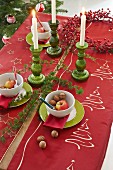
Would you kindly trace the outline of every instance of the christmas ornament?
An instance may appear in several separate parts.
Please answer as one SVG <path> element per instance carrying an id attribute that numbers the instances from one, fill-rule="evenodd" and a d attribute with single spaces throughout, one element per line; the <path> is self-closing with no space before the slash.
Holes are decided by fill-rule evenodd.
<path id="1" fill-rule="evenodd" d="M 7 22 L 11 24 L 14 23 L 15 23 L 16 19 L 15 16 L 14 16 L 10 14 L 6 16 L 6 18 Z"/>
<path id="2" fill-rule="evenodd" d="M 7 35 L 4 35 L 2 38 L 2 42 L 5 44 L 7 44 L 10 38 L 11 37 L 7 37 Z"/>
<path id="3" fill-rule="evenodd" d="M 37 12 L 43 12 L 45 9 L 44 4 L 40 3 L 38 3 L 35 8 Z"/>

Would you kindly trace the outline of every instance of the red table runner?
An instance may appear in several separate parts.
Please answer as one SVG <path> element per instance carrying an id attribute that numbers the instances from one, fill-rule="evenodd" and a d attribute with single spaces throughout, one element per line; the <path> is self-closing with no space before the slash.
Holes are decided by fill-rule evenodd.
<path id="1" fill-rule="evenodd" d="M 75 98 L 80 101 L 83 105 L 85 109 L 85 115 L 83 119 L 80 123 L 75 126 L 61 130 L 59 130 L 59 137 L 56 139 L 52 138 L 50 134 L 52 129 L 47 127 L 43 126 L 43 122 L 37 119 L 37 114 L 34 118 L 26 133 L 17 150 L 7 170 L 21 169 L 22 170 L 32 169 L 33 170 L 38 169 L 45 170 L 67 170 L 75 169 L 82 170 L 100 170 L 105 154 L 109 138 L 111 123 L 113 120 L 113 108 L 112 104 L 113 96 L 113 82 L 113 66 L 112 68 L 113 60 L 113 55 L 107 54 L 99 54 L 91 50 L 87 50 L 87 53 L 96 58 L 95 62 L 88 58 L 86 59 L 87 65 L 87 69 L 90 73 L 90 77 L 86 82 L 80 83 L 75 82 L 72 78 L 70 73 L 65 71 L 61 69 L 57 74 L 60 78 L 61 74 L 63 79 L 67 79 L 72 82 L 72 83 L 83 87 L 84 91 L 83 95 L 77 95 L 72 91 L 71 91 Z M 10 55 L 6 53 L 6 50 L 10 50 L 9 45 L 14 50 L 14 41 L 17 36 L 17 40 L 20 34 L 21 38 L 25 39 L 25 34 L 22 30 L 30 25 L 30 19 L 28 18 L 22 25 L 12 38 L 11 43 L 1 51 L 1 56 Z M 17 48 L 16 52 L 19 59 L 21 59 L 21 63 L 26 63 L 26 58 L 31 56 L 28 46 L 24 39 L 20 44 L 21 46 Z M 72 55 L 69 53 L 66 58 L 64 62 L 69 68 L 71 70 L 75 69 L 75 60 L 77 59 L 77 55 Z M 39 135 L 44 135 L 46 139 L 47 145 L 45 150 L 40 149 L 36 140 Z M 6 67 L 6 63 L 15 59 L 10 53 L 11 60 L 3 62 L 3 57 L 0 58 L 0 63 L 3 65 L 1 73 L 7 71 L 11 71 L 11 67 L 13 64 Z M 1 154 L 2 155 L 10 142 L 13 138 L 9 138 L 6 144 L 2 145 L 0 143 Z M 10 116 L 15 115 L 25 106 L 21 106 L 15 110 L 15 109 L 10 110 Z M 98 23 L 100 28 L 96 30 L 96 33 L 99 33 L 101 38 L 104 35 L 99 31 L 104 29 L 102 23 Z M 94 31 L 95 25 L 92 24 L 88 29 L 89 36 L 93 35 L 92 31 Z M 40 14 L 41 19 L 45 20 L 46 15 L 46 20 L 50 19 L 50 15 Z M 55 65 L 48 69 L 43 68 L 43 72 L 47 73 L 54 69 Z M 50 60 L 50 58 L 46 55 L 44 50 L 41 56 L 44 59 Z M 63 21 L 67 19 L 63 17 L 59 17 L 59 21 Z M 25 73 L 23 75 L 25 79 L 30 73 Z M 21 70 L 22 64 L 19 63 L 18 66 Z M 14 64 L 14 65 L 19 62 L 17 59 Z M 59 59 L 56 59 L 56 65 Z M 56 84 L 55 90 L 58 86 Z M 29 29 L 25 32 L 28 33 Z M 9 113 L 7 111 L 6 115 Z M 63 87 L 59 87 L 60 89 Z"/>
<path id="2" fill-rule="evenodd" d="M 26 82 L 28 77 L 31 73 L 29 70 L 23 71 L 24 69 L 24 64 L 28 64 L 30 67 L 31 57 L 32 55 L 29 49 L 30 45 L 28 43 L 27 45 L 26 38 L 27 34 L 30 32 L 31 20 L 31 16 L 29 16 L 23 23 L 15 33 L 12 37 L 9 42 L 9 44 L 5 45 L 4 48 L 1 49 L 0 54 L 0 74 L 7 72 L 12 72 L 14 66 L 18 69 L 16 70 L 20 70 L 25 82 Z M 1 130 L 5 127 L 7 122 L 15 118 L 20 111 L 22 111 L 25 106 L 25 104 L 22 106 L 10 109 L 4 110 L 0 110 L 0 130 Z M 0 157 L 2 160 L 2 157 L 6 151 L 8 147 L 14 138 L 15 136 L 15 134 L 9 134 L 11 135 L 11 139 L 8 135 L 8 138 L 5 145 L 1 144 L 1 141 L 0 144 L 0 151 L 1 149 Z M 60 56 L 57 60 L 57 58 L 55 59 L 53 64 L 49 65 L 48 67 L 46 66 L 43 67 L 43 71 L 45 75 L 48 75 L 49 72 L 54 70 L 54 69 L 58 62 L 60 58 Z M 44 49 L 41 54 L 41 57 L 45 60 L 51 61 L 50 60 L 52 59 L 46 55 L 46 49 Z M 41 21 L 45 21 L 45 15 L 47 21 L 51 19 L 50 15 L 45 14 L 41 15 L 41 13 L 39 17 L 40 17 Z M 66 20 L 68 18 L 64 17 L 62 20 L 62 22 Z M 6 58 L 5 60 L 3 59 Z"/>

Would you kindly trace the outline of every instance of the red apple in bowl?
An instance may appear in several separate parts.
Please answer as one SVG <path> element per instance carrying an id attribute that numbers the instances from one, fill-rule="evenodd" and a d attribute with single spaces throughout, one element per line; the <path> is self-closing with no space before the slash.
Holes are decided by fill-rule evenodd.
<path id="1" fill-rule="evenodd" d="M 64 102 L 63 103 L 67 102 L 66 103 L 68 104 L 65 104 L 65 105 L 69 104 L 68 105 L 68 109 L 67 106 L 62 108 L 64 109 L 62 110 L 60 110 L 52 109 L 46 105 L 46 107 L 48 115 L 51 114 L 56 117 L 60 117 L 58 118 L 62 117 L 66 117 L 65 116 L 70 114 L 74 107 L 75 103 L 75 98 L 74 97 L 70 92 L 62 90 L 55 90 L 57 91 L 53 91 L 46 96 L 45 101 L 49 103 L 50 100 L 53 99 L 53 96 L 58 95 L 58 97 L 61 93 L 65 93 L 66 97 L 65 99 L 61 99 L 61 100 L 55 102 L 61 102 L 62 100 L 66 102 Z M 61 109 L 61 106 L 60 107 Z"/>
<path id="2" fill-rule="evenodd" d="M 57 102 L 56 105 L 56 110 L 65 110 L 69 108 L 68 103 L 67 104 L 66 100 L 61 100 Z"/>
<path id="3" fill-rule="evenodd" d="M 47 42 L 50 37 L 51 35 L 51 29 L 48 23 L 49 22 L 41 22 L 42 26 L 41 27 L 38 21 L 37 25 L 38 33 L 38 37 L 39 41 L 43 40 L 47 40 Z"/>
<path id="4" fill-rule="evenodd" d="M 4 73 L 0 75 L 0 89 L 0 94 L 6 97 L 11 97 L 15 96 L 22 90 L 23 84 L 23 77 L 19 74 L 17 72 L 17 80 L 13 79 L 15 78 L 14 73 Z M 17 82 L 16 83 L 16 84 L 13 83 Z M 3 87 L 5 88 L 1 88 L 2 87 Z M 5 87 L 3 86 L 7 86 Z"/>
<path id="5" fill-rule="evenodd" d="M 38 33 L 44 33 L 45 31 L 44 27 L 39 26 L 38 29 Z"/>

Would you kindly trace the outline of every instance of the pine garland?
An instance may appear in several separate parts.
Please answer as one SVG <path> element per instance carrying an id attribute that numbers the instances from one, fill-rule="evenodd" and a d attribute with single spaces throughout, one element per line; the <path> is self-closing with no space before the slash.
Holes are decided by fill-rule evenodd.
<path id="1" fill-rule="evenodd" d="M 25 121 L 29 118 L 35 108 L 39 109 L 42 102 L 38 99 L 40 94 L 43 98 L 47 97 L 45 96 L 52 91 L 55 84 L 58 83 L 62 86 L 65 87 L 66 87 L 71 90 L 72 88 L 77 94 L 81 94 L 83 93 L 83 89 L 82 88 L 72 84 L 72 82 L 70 82 L 67 80 L 63 80 L 62 78 L 58 78 L 56 75 L 56 73 L 60 68 L 64 68 L 68 71 L 70 71 L 71 70 L 67 70 L 67 66 L 63 64 L 60 63 L 60 64 L 61 65 L 56 68 L 58 69 L 53 72 L 50 72 L 48 76 L 45 77 L 45 79 L 44 83 L 41 88 L 37 89 L 39 90 L 34 90 L 33 94 L 29 93 L 28 93 L 26 97 L 29 95 L 31 95 L 31 100 L 30 100 L 26 106 L 18 115 L 14 120 L 8 122 L 6 127 L 2 130 L 0 138 L 0 141 L 3 143 L 7 142 L 6 141 L 7 134 L 11 134 L 12 133 L 16 134 L 16 133 L 20 128 Z M 25 64 L 24 69 L 25 70 L 27 71 L 28 67 L 29 68 L 27 64 Z"/>

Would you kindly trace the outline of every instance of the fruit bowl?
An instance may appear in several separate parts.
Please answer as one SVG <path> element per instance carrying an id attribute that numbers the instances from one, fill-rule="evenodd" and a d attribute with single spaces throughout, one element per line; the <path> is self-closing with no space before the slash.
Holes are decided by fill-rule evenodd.
<path id="1" fill-rule="evenodd" d="M 14 74 L 15 73 L 3 73 L 5 74 L 1 74 L 0 77 L 0 94 L 6 97 L 11 97 L 15 96 L 19 93 L 23 86 L 23 77 L 19 74 L 17 74 L 17 81 L 16 85 L 13 86 L 15 87 L 10 88 L 12 82 L 9 80 L 14 80 L 15 79 Z M 3 88 L 6 83 L 7 83 L 7 88 Z"/>
<path id="2" fill-rule="evenodd" d="M 43 26 L 45 30 L 44 32 L 43 29 L 42 30 L 39 23 L 37 23 L 38 29 L 37 27 L 38 34 L 38 38 L 40 41 L 43 40 L 48 40 L 51 35 L 51 30 L 49 25 L 48 22 L 41 22 L 41 23 Z M 31 33 L 32 31 L 32 26 L 31 28 Z"/>
<path id="3" fill-rule="evenodd" d="M 45 32 L 43 32 L 39 31 L 40 25 L 39 23 L 37 24 L 38 28 L 38 39 L 40 40 L 44 40 L 45 38 L 45 40 L 49 39 L 49 38 L 51 35 L 51 30 L 49 25 L 48 22 L 41 22 L 41 23 L 43 26 L 45 30 Z"/>
<path id="4" fill-rule="evenodd" d="M 65 93 L 66 95 L 66 101 L 68 104 L 68 108 L 66 108 L 66 105 L 64 101 L 64 106 L 65 104 L 64 109 L 65 110 L 59 110 L 61 109 L 57 110 L 52 109 L 46 105 L 46 108 L 49 113 L 56 117 L 64 117 L 69 114 L 71 114 L 69 113 L 73 110 L 75 103 L 75 98 L 74 97 L 70 92 L 62 90 L 56 90 L 58 91 L 54 91 L 48 94 L 45 99 L 46 102 L 50 103 L 50 101 L 53 97 L 54 96 L 59 95 L 61 93 Z M 62 99 L 61 100 L 62 102 Z"/>

